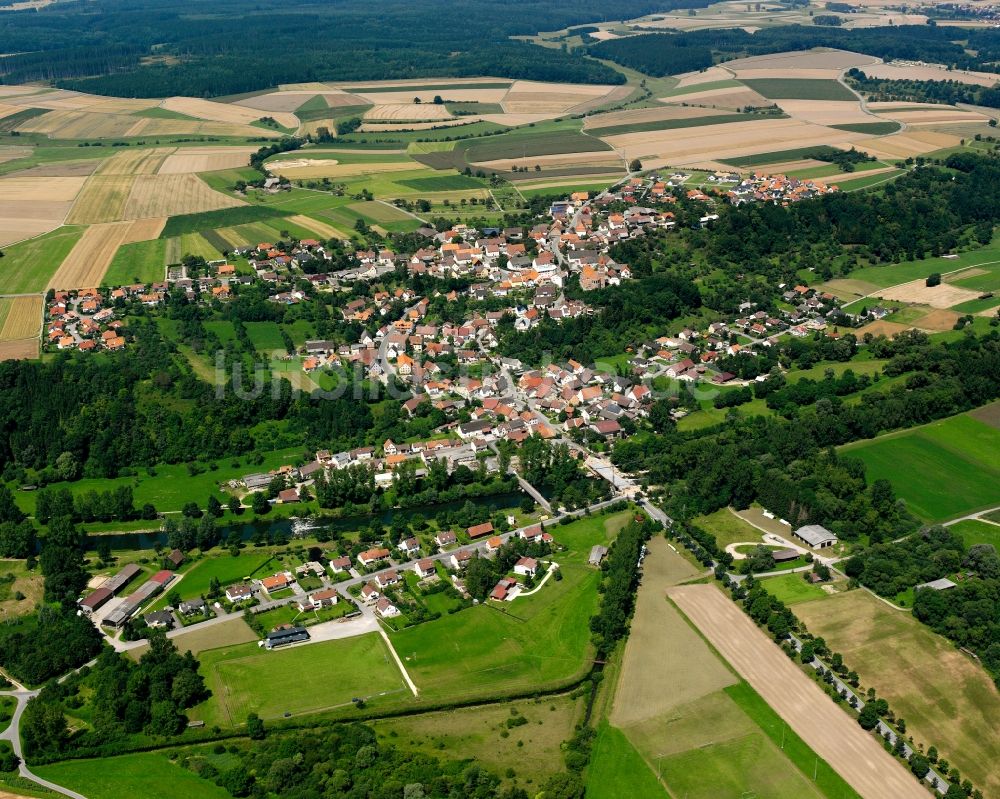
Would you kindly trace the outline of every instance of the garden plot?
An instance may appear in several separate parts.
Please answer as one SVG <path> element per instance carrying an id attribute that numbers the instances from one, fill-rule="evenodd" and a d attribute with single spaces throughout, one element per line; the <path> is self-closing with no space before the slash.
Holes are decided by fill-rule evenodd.
<path id="1" fill-rule="evenodd" d="M 256 148 L 249 147 L 205 147 L 203 148 L 184 148 L 167 157 L 159 167 L 158 174 L 162 175 L 183 174 L 214 171 L 247 166 L 249 162 L 249 158 Z"/>

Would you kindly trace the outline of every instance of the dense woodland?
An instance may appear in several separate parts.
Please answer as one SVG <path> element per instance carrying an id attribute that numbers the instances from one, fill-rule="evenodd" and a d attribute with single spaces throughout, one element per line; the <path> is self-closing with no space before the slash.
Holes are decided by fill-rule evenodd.
<path id="1" fill-rule="evenodd" d="M 7 83 L 52 79 L 67 87 L 120 96 L 215 96 L 248 92 L 285 83 L 325 80 L 403 79 L 417 77 L 486 75 L 559 81 L 623 83 L 621 74 L 582 56 L 511 40 L 510 35 L 533 35 L 543 26 L 550 29 L 607 18 L 610 9 L 598 0 L 555 6 L 532 0 L 513 0 L 499 14 L 495 5 L 481 0 L 431 0 L 417 4 L 401 0 L 383 0 L 375 6 L 363 0 L 342 0 L 336 3 L 229 0 L 196 0 L 179 5 L 169 0 L 101 0 L 91 3 L 58 3 L 36 10 L 5 13 L 0 20 L 0 40 L 13 56 L 3 59 L 0 75 Z M 711 0 L 625 0 L 614 8 L 615 18 L 632 17 L 670 8 L 707 5 Z"/>
<path id="2" fill-rule="evenodd" d="M 898 80 L 870 77 L 859 69 L 853 68 L 848 71 L 846 76 L 849 83 L 873 102 L 892 101 L 941 103 L 946 104 L 964 103 L 1000 109 L 1000 89 L 975 85 L 957 80 Z"/>
<path id="3" fill-rule="evenodd" d="M 1000 30 L 986 29 L 971 32 L 964 29 L 930 26 L 897 26 L 851 29 L 792 25 L 765 28 L 749 34 L 741 28 L 703 30 L 672 34 L 651 34 L 601 42 L 588 48 L 592 55 L 610 60 L 656 77 L 703 69 L 713 63 L 743 57 L 822 47 L 836 48 L 878 56 L 884 59 L 918 60 L 961 68 L 997 72 L 996 60 L 1000 54 Z M 968 41 L 967 48 L 958 43 L 959 39 Z"/>

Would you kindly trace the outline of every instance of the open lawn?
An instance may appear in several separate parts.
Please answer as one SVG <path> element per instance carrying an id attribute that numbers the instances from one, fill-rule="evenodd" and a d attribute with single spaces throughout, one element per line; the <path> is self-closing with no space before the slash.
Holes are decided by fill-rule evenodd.
<path id="1" fill-rule="evenodd" d="M 0 262 L 0 293 L 20 293 L 43 292 L 60 265 L 83 234 L 85 228 L 78 226 L 64 226 L 41 236 L 4 249 L 5 256 Z"/>
<path id="2" fill-rule="evenodd" d="M 182 598 L 195 598 L 207 593 L 213 578 L 218 580 L 223 589 L 252 575 L 256 577 L 269 576 L 274 570 L 268 571 L 265 565 L 271 560 L 270 554 L 248 551 L 234 557 L 227 552 L 220 554 L 216 553 L 192 564 L 181 579 L 170 588 L 179 592 Z"/>
<path id="3" fill-rule="evenodd" d="M 916 428 L 845 446 L 841 451 L 863 461 L 866 465 L 868 482 L 883 478 L 891 481 L 899 497 L 905 500 L 910 510 L 925 521 L 939 521 L 1000 503 L 1000 431 L 965 413 Z"/>
<path id="4" fill-rule="evenodd" d="M 1000 795 L 1000 774 L 994 766 L 1000 754 L 1000 742 L 995 733 L 996 718 L 1000 718 L 1000 695 L 984 669 L 906 612 L 894 610 L 867 592 L 856 590 L 796 606 L 795 611 L 813 634 L 823 636 L 831 648 L 842 653 L 846 663 L 860 675 L 862 688 L 874 687 L 899 716 L 906 719 L 907 731 L 915 740 L 936 745 L 940 753 L 976 784 L 986 796 Z"/>
<path id="5" fill-rule="evenodd" d="M 225 799 L 231 795 L 225 790 L 170 761 L 166 755 L 155 753 L 143 753 L 95 760 L 73 760 L 33 768 L 39 776 L 72 789 L 92 799 L 123 799 L 135 797 L 146 799 L 175 799 L 182 796 L 186 799 Z"/>
<path id="6" fill-rule="evenodd" d="M 713 534 L 720 548 L 724 548 L 731 544 L 746 542 L 756 542 L 762 540 L 762 532 L 731 512 L 728 508 L 723 508 L 709 515 L 699 516 L 692 520 L 693 524 Z"/>
<path id="7" fill-rule="evenodd" d="M 409 693 L 381 635 L 371 633 L 357 637 L 295 646 L 275 651 L 263 650 L 253 643 L 211 650 L 201 654 L 201 670 L 214 694 L 210 699 L 189 711 L 189 717 L 232 727 L 243 724 L 248 713 L 255 712 L 265 719 L 320 711 L 350 704 L 354 697 L 365 698 L 368 703 L 376 702 L 381 694 Z"/>
<path id="8" fill-rule="evenodd" d="M 769 592 L 787 605 L 792 605 L 801 602 L 821 598 L 828 594 L 819 586 L 808 582 L 804 579 L 804 573 L 792 573 L 784 575 L 762 579 L 762 583 Z"/>
<path id="9" fill-rule="evenodd" d="M 578 721 L 584 710 L 584 700 L 563 696 L 557 696 L 400 717 L 373 722 L 382 743 L 439 756 L 443 750 L 464 757 L 474 758 L 477 763 L 501 776 L 511 766 L 520 780 L 531 780 L 537 785 L 550 775 L 562 769 L 561 743 L 573 735 L 574 722 Z M 511 729 L 508 738 L 501 735 L 515 712 L 527 720 L 528 724 Z"/>
<path id="10" fill-rule="evenodd" d="M 977 520 L 965 520 L 949 526 L 951 530 L 961 536 L 966 546 L 971 546 L 977 544 L 990 544 L 1000 552 L 1000 524 Z"/>
<path id="11" fill-rule="evenodd" d="M 249 322 L 245 324 L 249 338 L 258 352 L 267 352 L 275 350 L 285 351 L 285 345 L 281 335 L 281 330 L 277 322 Z"/>
<path id="12" fill-rule="evenodd" d="M 954 257 L 931 258 L 914 261 L 905 261 L 895 264 L 867 267 L 853 271 L 850 278 L 864 281 L 880 288 L 884 288 L 924 278 L 935 272 L 945 275 L 967 267 L 978 267 L 991 264 L 1000 264 L 1000 237 L 996 237 L 989 245 L 959 253 Z M 945 280 L 961 280 L 963 276 L 959 274 Z"/>

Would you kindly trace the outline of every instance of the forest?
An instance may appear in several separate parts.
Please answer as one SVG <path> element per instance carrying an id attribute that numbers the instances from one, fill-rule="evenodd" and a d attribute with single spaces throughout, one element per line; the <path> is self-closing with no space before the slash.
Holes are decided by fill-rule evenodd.
<path id="1" fill-rule="evenodd" d="M 870 77 L 860 69 L 852 68 L 846 74 L 848 83 L 866 96 L 869 102 L 897 101 L 910 102 L 926 102 L 948 104 L 964 103 L 1000 109 L 1000 89 L 975 85 L 955 80 L 899 80 Z"/>
<path id="2" fill-rule="evenodd" d="M 10 54 L 0 65 L 0 79 L 10 83 L 52 79 L 62 86 L 100 94 L 139 97 L 183 95 L 205 97 L 242 93 L 287 83 L 330 80 L 404 79 L 417 77 L 486 75 L 570 82 L 621 83 L 625 79 L 618 72 L 583 56 L 515 41 L 508 37 L 608 18 L 609 8 L 598 0 L 555 6 L 534 0 L 513 0 L 501 12 L 484 0 L 430 0 L 417 4 L 399 0 L 382 0 L 375 9 L 365 0 L 342 0 L 336 3 L 265 0 L 195 0 L 179 5 L 168 0 L 99 0 L 91 3 L 61 3 L 0 16 L 0 40 Z M 671 8 L 707 5 L 711 0 L 624 0 L 614 8 L 615 18 L 632 17 Z"/>
<path id="3" fill-rule="evenodd" d="M 1000 30 L 985 29 L 971 33 L 963 29 L 931 26 L 896 26 L 852 29 L 790 25 L 766 28 L 750 33 L 738 28 L 704 30 L 673 34 L 647 34 L 641 37 L 605 41 L 588 47 L 589 53 L 657 77 L 702 69 L 716 62 L 738 58 L 821 47 L 836 48 L 878 56 L 886 60 L 896 59 L 922 61 L 990 72 L 999 71 L 995 62 L 1000 51 Z M 968 50 L 957 41 L 969 38 Z"/>

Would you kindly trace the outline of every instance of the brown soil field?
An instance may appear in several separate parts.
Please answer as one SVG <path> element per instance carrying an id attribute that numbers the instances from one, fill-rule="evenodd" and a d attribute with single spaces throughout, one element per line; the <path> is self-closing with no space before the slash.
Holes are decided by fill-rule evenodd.
<path id="1" fill-rule="evenodd" d="M 60 290 L 86 288 L 98 286 L 119 247 L 124 244 L 133 222 L 113 222 L 104 224 L 96 224 L 88 227 L 50 280 L 49 288 Z"/>
<path id="2" fill-rule="evenodd" d="M 322 96 L 329 107 L 338 107 L 365 104 L 363 99 L 344 92 L 326 91 L 305 91 L 275 92 L 239 100 L 231 104 L 266 112 L 278 111 L 291 113 L 313 97 Z"/>
<path id="3" fill-rule="evenodd" d="M 748 106 L 768 106 L 771 102 L 756 92 L 748 88 L 718 88 L 683 95 L 669 96 L 660 98 L 661 102 L 683 102 L 704 107 L 733 109 L 738 110 Z"/>
<path id="4" fill-rule="evenodd" d="M 962 315 L 953 311 L 939 309 L 929 313 L 926 315 L 915 320 L 913 324 L 917 327 L 926 331 L 937 332 L 952 330 L 955 323 Z"/>
<path id="5" fill-rule="evenodd" d="M 959 70 L 950 70 L 929 65 L 910 65 L 893 62 L 884 64 L 877 64 L 866 67 L 862 70 L 870 77 L 898 80 L 948 80 L 982 86 L 992 86 L 997 82 L 998 76 L 994 74 Z"/>
<path id="6" fill-rule="evenodd" d="M 97 169 L 101 162 L 98 158 L 90 160 L 55 162 L 38 166 L 12 173 L 12 176 L 21 177 L 88 177 Z"/>
<path id="7" fill-rule="evenodd" d="M 604 138 L 607 142 L 630 159 L 635 157 L 646 158 L 660 157 L 667 163 L 678 165 L 767 152 L 864 138 L 863 135 L 846 133 L 792 119 L 762 119 L 704 127 L 624 134 Z"/>
<path id="8" fill-rule="evenodd" d="M 594 115 L 586 118 L 584 122 L 584 130 L 629 124 L 720 115 L 725 112 L 714 111 L 698 107 L 671 106 L 612 112 Z"/>
<path id="9" fill-rule="evenodd" d="M 250 156 L 256 148 L 248 147 L 208 147 L 204 148 L 184 148 L 167 157 L 160 166 L 157 174 L 163 175 L 170 174 L 182 174 L 213 171 L 241 167 L 248 165 Z"/>
<path id="10" fill-rule="evenodd" d="M 863 730 L 849 713 L 837 705 L 807 676 L 729 599 L 713 585 L 676 586 L 668 590 L 668 595 L 717 650 L 806 743 L 866 799 L 927 799 L 927 793 L 901 764 L 891 756 L 873 736 Z"/>
<path id="11" fill-rule="evenodd" d="M 41 328 L 43 299 L 40 295 L 2 299 L 4 303 L 10 305 L 0 332 L 0 340 L 7 341 L 14 341 L 38 336 Z"/>
<path id="12" fill-rule="evenodd" d="M 861 339 L 870 332 L 873 336 L 885 336 L 888 338 L 892 338 L 905 331 L 913 329 L 913 325 L 906 325 L 883 320 L 879 320 L 863 326 L 855 331 L 856 338 Z"/>
<path id="13" fill-rule="evenodd" d="M 66 221 L 71 224 L 87 224 L 118 221 L 124 218 L 124 209 L 136 177 L 132 175 L 93 175 L 88 180 L 73 206 Z"/>
<path id="14" fill-rule="evenodd" d="M 124 210 L 125 219 L 140 219 L 148 217 L 166 217 L 183 214 L 187 214 L 246 205 L 241 201 L 214 191 L 196 175 L 137 175 Z"/>
<path id="15" fill-rule="evenodd" d="M 146 175 L 155 174 L 167 156 L 173 152 L 175 148 L 156 148 L 152 149 L 131 149 L 122 151 L 105 161 L 98 169 L 96 175 Z"/>
<path id="16" fill-rule="evenodd" d="M 871 684 L 907 722 L 907 732 L 926 745 L 932 744 L 987 796 L 1000 796 L 1000 773 L 994 765 L 1000 752 L 1000 742 L 996 735 L 996 720 L 1000 715 L 1000 695 L 987 674 L 977 663 L 905 612 L 895 611 L 865 591 L 858 590 L 796 605 L 795 611 L 814 635 L 822 635 L 861 677 L 863 687 Z"/>
<path id="17" fill-rule="evenodd" d="M 925 280 L 920 279 L 881 290 L 877 295 L 885 299 L 896 300 L 913 304 L 924 304 L 936 309 L 946 309 L 962 302 L 977 299 L 981 293 L 945 283 L 932 287 L 926 287 Z"/>
<path id="18" fill-rule="evenodd" d="M 367 120 L 402 121 L 425 121 L 450 119 L 451 115 L 445 106 L 432 103 L 412 103 L 406 104 L 383 104 L 375 105 L 365 113 L 363 118 Z"/>
<path id="19" fill-rule="evenodd" d="M 772 75 L 755 75 L 759 77 L 812 77 L 812 74 L 795 74 L 799 72 L 813 73 L 818 70 L 825 70 L 838 73 L 851 67 L 861 67 L 872 64 L 880 63 L 880 59 L 872 56 L 840 50 L 818 50 L 780 53 L 746 58 L 726 62 L 725 68 L 736 73 L 738 77 L 744 77 L 743 73 L 766 71 L 776 73 Z M 786 73 L 779 76 L 778 72 Z"/>
<path id="20" fill-rule="evenodd" d="M 856 279 L 845 278 L 829 280 L 821 286 L 822 289 L 831 293 L 843 299 L 855 299 L 869 295 L 879 290 L 877 285 Z"/>
<path id="21" fill-rule="evenodd" d="M 1000 402 L 995 402 L 969 412 L 969 415 L 984 423 L 996 428 L 1000 429 Z"/>
<path id="22" fill-rule="evenodd" d="M 541 156 L 530 156 L 526 158 L 506 159 L 500 159 L 491 161 L 477 162 L 477 166 L 487 169 L 492 169 L 500 171 L 509 171 L 513 165 L 525 165 L 532 167 L 537 164 L 545 168 L 553 169 L 561 167 L 579 166 L 584 165 L 622 167 L 623 160 L 612 151 L 597 151 L 596 152 L 570 153 Z"/>
<path id="23" fill-rule="evenodd" d="M 38 338 L 32 338 L 16 341 L 6 341 L 0 342 L 0 361 L 7 360 L 16 360 L 35 359 L 39 357 L 39 342 Z"/>
<path id="24" fill-rule="evenodd" d="M 336 238 L 337 239 L 345 239 L 350 238 L 342 232 L 325 223 L 308 216 L 302 215 L 289 216 L 289 221 L 295 224 L 312 231 L 318 236 L 324 239 Z"/>
<path id="25" fill-rule="evenodd" d="M 863 111 L 859 101 L 788 100 L 781 99 L 774 102 L 791 117 L 822 125 L 831 125 L 878 122 L 880 119 Z"/>
<path id="26" fill-rule="evenodd" d="M 650 540 L 641 583 L 610 718 L 614 725 L 624 727 L 667 713 L 680 706 L 735 683 L 735 677 L 709 649 L 676 609 L 666 601 L 666 590 L 684 580 L 698 576 L 698 571 L 679 555 L 671 551 L 665 538 L 657 537 Z M 664 674 L 670 674 L 670 690 L 663 690 Z"/>
<path id="27" fill-rule="evenodd" d="M 171 97 L 162 101 L 160 106 L 166 109 L 201 119 L 218 122 L 249 125 L 263 116 L 270 116 L 283 126 L 297 129 L 299 122 L 298 118 L 293 114 L 275 111 L 267 114 L 262 113 L 254 109 L 244 108 L 240 106 L 214 102 L 195 98 L 177 97 Z"/>

